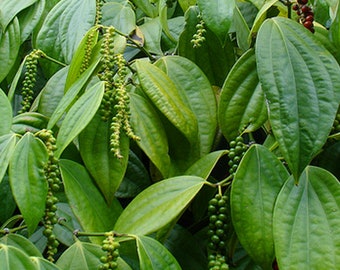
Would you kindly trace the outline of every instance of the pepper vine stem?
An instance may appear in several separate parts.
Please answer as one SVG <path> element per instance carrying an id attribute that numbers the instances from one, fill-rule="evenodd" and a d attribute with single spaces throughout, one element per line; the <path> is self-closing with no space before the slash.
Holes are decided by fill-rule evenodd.
<path id="1" fill-rule="evenodd" d="M 64 67 L 68 66 L 66 64 L 59 61 L 49 56 L 42 52 L 41 57 L 46 59 L 52 62 L 62 66 Z"/>

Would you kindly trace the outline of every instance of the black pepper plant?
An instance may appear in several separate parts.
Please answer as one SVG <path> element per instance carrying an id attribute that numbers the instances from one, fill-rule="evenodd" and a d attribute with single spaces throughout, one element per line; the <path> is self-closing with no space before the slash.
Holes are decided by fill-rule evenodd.
<path id="1" fill-rule="evenodd" d="M 340 259 L 340 113 L 340 12 L 338 0 L 219 0 L 215 1 L 193 0 L 2 0 L 0 7 L 0 268 L 5 270 L 68 269 L 204 270 L 339 269 Z"/>

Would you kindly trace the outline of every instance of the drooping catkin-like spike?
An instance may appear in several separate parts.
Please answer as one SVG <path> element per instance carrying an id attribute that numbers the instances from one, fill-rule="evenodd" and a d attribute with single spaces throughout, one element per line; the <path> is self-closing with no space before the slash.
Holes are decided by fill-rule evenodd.
<path id="1" fill-rule="evenodd" d="M 197 25 L 196 26 L 196 32 L 193 36 L 192 40 L 191 41 L 193 48 L 197 48 L 201 47 L 202 44 L 205 40 L 204 34 L 206 33 L 205 24 L 203 19 L 200 13 L 197 17 L 199 21 Z"/>

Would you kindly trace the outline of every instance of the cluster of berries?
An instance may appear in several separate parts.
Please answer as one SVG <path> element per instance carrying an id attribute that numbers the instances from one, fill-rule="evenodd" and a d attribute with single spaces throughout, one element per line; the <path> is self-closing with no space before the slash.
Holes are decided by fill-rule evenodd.
<path id="1" fill-rule="evenodd" d="M 229 168 L 229 173 L 232 175 L 234 175 L 242 158 L 244 154 L 247 150 L 248 149 L 248 145 L 244 143 L 244 140 L 242 136 L 239 136 L 234 140 L 229 143 L 230 147 L 230 149 L 228 155 L 229 160 L 228 164 L 230 169 Z"/>
<path id="2" fill-rule="evenodd" d="M 108 232 L 107 234 L 106 232 L 106 238 L 103 240 L 102 245 L 102 250 L 106 252 L 106 256 L 103 256 L 99 259 L 102 263 L 99 268 L 99 270 L 106 270 L 117 269 L 118 267 L 117 260 L 119 256 L 119 251 L 118 249 L 120 245 L 119 243 L 115 241 L 114 236 L 112 232 Z"/>
<path id="3" fill-rule="evenodd" d="M 202 43 L 205 41 L 205 37 L 204 36 L 206 32 L 205 25 L 205 24 L 200 13 L 197 17 L 198 21 L 198 22 L 196 26 L 196 32 L 193 36 L 192 41 L 191 39 L 191 43 L 193 47 L 193 48 L 197 48 L 201 47 Z"/>
<path id="4" fill-rule="evenodd" d="M 224 195 L 216 194 L 214 198 L 209 201 L 208 210 L 209 222 L 208 237 L 208 254 L 209 252 L 208 261 L 208 268 L 211 270 L 228 269 L 228 264 L 226 263 L 226 259 L 225 255 L 226 251 L 228 236 L 227 238 L 230 219 L 228 216 L 228 197 Z"/>
<path id="5" fill-rule="evenodd" d="M 304 27 L 311 31 L 313 34 L 315 31 L 313 22 L 314 20 L 314 14 L 310 6 L 307 5 L 308 1 L 309 0 L 297 0 L 297 3 L 293 4 L 292 8 L 297 14 L 300 18 L 300 22 L 304 25 Z"/>

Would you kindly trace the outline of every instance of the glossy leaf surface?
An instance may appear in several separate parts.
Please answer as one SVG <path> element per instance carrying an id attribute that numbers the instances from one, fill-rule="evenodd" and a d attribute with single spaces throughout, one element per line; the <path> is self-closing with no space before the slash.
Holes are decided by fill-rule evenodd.
<path id="1" fill-rule="evenodd" d="M 177 261 L 169 251 L 160 243 L 156 240 L 152 238 L 145 236 L 139 236 L 136 240 L 138 253 L 140 264 L 140 270 L 148 270 L 167 269 L 180 270 L 181 268 Z"/>
<path id="2" fill-rule="evenodd" d="M 0 89 L 0 113 L 1 117 L 0 128 L 0 136 L 4 135 L 9 133 L 11 128 L 13 115 L 12 110 L 12 108 L 10 102 L 7 97 L 5 93 Z"/>
<path id="3" fill-rule="evenodd" d="M 227 78 L 222 88 L 219 103 L 218 117 L 222 133 L 229 142 L 234 139 L 242 132 L 252 132 L 258 129 L 267 119 L 267 111 L 264 94 L 260 85 L 257 72 L 254 50 L 249 50 L 248 52 L 242 55 L 229 73 Z"/>
<path id="4" fill-rule="evenodd" d="M 29 257 L 23 252 L 19 249 L 15 247 L 2 244 L 0 244 L 0 253 L 1 269 L 6 270 L 14 270 L 19 269 L 32 270 L 36 270 L 35 266 Z"/>
<path id="5" fill-rule="evenodd" d="M 146 235 L 156 231 L 173 221 L 188 205 L 204 184 L 204 179 L 199 177 L 191 176 L 183 176 L 166 179 L 153 185 L 141 192 L 124 210 L 117 221 L 114 228 L 116 231 L 141 235 Z"/>
<path id="6" fill-rule="evenodd" d="M 157 61 L 156 65 L 164 71 L 175 84 L 180 96 L 186 104 L 196 116 L 198 127 L 198 143 L 197 145 L 200 149 L 200 155 L 202 156 L 210 152 L 214 140 L 217 127 L 217 123 L 216 114 L 217 108 L 215 99 L 215 95 L 209 81 L 199 67 L 189 60 L 183 57 L 177 56 L 166 56 Z M 189 81 L 188 78 L 192 78 Z"/>
<path id="7" fill-rule="evenodd" d="M 114 156 L 110 149 L 110 123 L 102 121 L 101 116 L 97 114 L 79 136 L 79 142 L 80 152 L 86 167 L 94 179 L 104 196 L 108 204 L 110 204 L 114 198 L 115 193 L 124 177 L 128 161 L 129 149 L 129 138 L 123 133 L 121 134 L 120 141 L 120 149 L 122 157 L 121 160 Z"/>
<path id="8" fill-rule="evenodd" d="M 299 180 L 299 184 L 295 185 L 293 177 L 291 177 L 285 184 L 277 199 L 274 212 L 274 233 L 275 247 L 279 268 L 283 270 L 287 269 L 292 270 L 297 269 L 301 270 L 324 269 L 336 269 L 340 259 L 339 247 L 340 243 L 340 229 L 338 221 L 340 210 L 340 185 L 337 179 L 331 174 L 325 170 L 317 167 L 308 166 L 303 172 Z"/>
<path id="9" fill-rule="evenodd" d="M 274 204 L 277 196 L 284 182 L 289 176 L 288 172 L 274 154 L 271 153 L 265 146 L 253 145 L 246 153 L 243 158 L 236 173 L 232 186 L 231 193 L 231 213 L 234 227 L 241 244 L 256 263 L 260 265 L 265 269 L 270 269 L 275 256 L 273 234 L 272 228 Z"/>
<path id="10" fill-rule="evenodd" d="M 29 234 L 33 233 L 44 213 L 45 207 L 45 202 L 47 194 L 47 181 L 46 181 L 43 168 L 48 159 L 47 150 L 44 144 L 38 139 L 34 137 L 32 133 L 26 133 L 17 144 L 14 150 L 9 166 L 9 175 L 10 183 L 13 195 L 21 213 L 23 216 L 27 225 Z"/>
<path id="11" fill-rule="evenodd" d="M 60 165 L 61 173 L 65 188 L 65 192 L 71 207 L 75 215 L 86 232 L 87 231 L 91 232 L 100 231 L 104 232 L 111 230 L 121 211 L 121 206 L 117 200 L 112 200 L 110 208 L 106 203 L 104 198 L 95 185 L 85 168 L 81 165 L 73 161 L 67 160 L 61 160 Z M 97 237 L 92 239 L 98 243 L 101 243 L 101 239 Z"/>
<path id="12" fill-rule="evenodd" d="M 256 52 L 257 64 L 260 81 L 268 101 L 270 121 L 274 134 L 279 144 L 280 149 L 294 176 L 296 181 L 303 170 L 324 144 L 332 126 L 335 115 L 338 108 L 340 97 L 340 79 L 339 75 L 340 69 L 338 64 L 332 55 L 321 45 L 316 41 L 310 32 L 297 23 L 285 18 L 268 19 L 260 29 L 256 46 Z"/>
<path id="13" fill-rule="evenodd" d="M 98 82 L 90 88 L 75 102 L 66 115 L 61 125 L 57 139 L 57 149 L 55 154 L 58 158 L 67 146 L 87 125 L 91 120 L 95 114 L 100 105 L 104 92 L 104 82 Z"/>
<path id="14" fill-rule="evenodd" d="M 17 234 L 9 234 L 7 235 L 6 235 L 0 239 L 0 242 L 6 245 L 15 247 L 19 249 L 25 253 L 26 255 L 31 256 L 42 257 L 41 253 L 39 251 L 35 245 L 25 237 L 21 235 Z"/>

